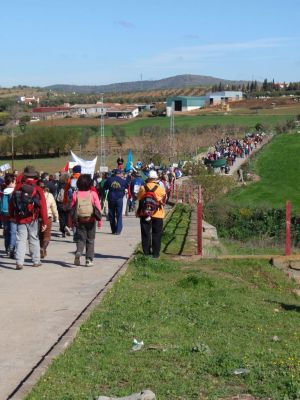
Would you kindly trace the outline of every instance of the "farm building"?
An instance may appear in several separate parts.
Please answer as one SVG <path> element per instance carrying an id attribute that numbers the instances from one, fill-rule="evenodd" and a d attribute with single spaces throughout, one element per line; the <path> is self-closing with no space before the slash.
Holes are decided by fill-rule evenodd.
<path id="1" fill-rule="evenodd" d="M 38 118 L 42 120 L 61 118 L 70 117 L 99 117 L 103 111 L 104 117 L 111 118 L 135 118 L 139 113 L 138 106 L 106 103 L 99 103 L 95 104 L 79 104 L 71 106 L 46 107 L 40 107 L 32 109 L 32 115 L 34 118 Z"/>
<path id="2" fill-rule="evenodd" d="M 196 109 L 198 109 L 204 107 L 207 100 L 208 99 L 204 96 L 199 97 L 187 96 L 176 96 L 172 97 L 168 97 L 167 100 L 167 115 L 169 115 L 172 107 L 173 107 L 174 111 L 190 111 Z"/>
<path id="3" fill-rule="evenodd" d="M 209 93 L 206 95 L 207 103 L 210 105 L 219 105 L 217 104 L 227 103 L 235 101 L 239 101 L 243 99 L 243 92 L 239 91 L 220 91 L 222 92 L 217 92 Z"/>

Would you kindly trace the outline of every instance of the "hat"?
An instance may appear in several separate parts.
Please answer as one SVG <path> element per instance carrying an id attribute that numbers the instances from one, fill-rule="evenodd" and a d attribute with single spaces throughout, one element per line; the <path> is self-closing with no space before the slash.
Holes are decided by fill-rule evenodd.
<path id="1" fill-rule="evenodd" d="M 154 170 L 150 170 L 149 174 L 149 178 L 152 179 L 158 179 L 158 175 L 156 171 Z"/>
<path id="2" fill-rule="evenodd" d="M 74 174 L 75 173 L 81 173 L 81 166 L 79 165 L 75 165 L 72 170 Z"/>
<path id="3" fill-rule="evenodd" d="M 25 177 L 30 178 L 37 178 L 39 174 L 38 173 L 33 166 L 26 166 L 24 169 L 23 174 Z"/>

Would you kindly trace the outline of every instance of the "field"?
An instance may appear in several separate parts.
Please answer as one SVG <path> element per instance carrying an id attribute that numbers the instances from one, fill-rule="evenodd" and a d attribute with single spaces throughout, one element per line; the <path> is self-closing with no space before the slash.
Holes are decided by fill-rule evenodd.
<path id="1" fill-rule="evenodd" d="M 258 122 L 270 127 L 274 127 L 277 123 L 284 122 L 293 116 L 297 115 L 300 111 L 300 106 L 298 110 L 290 113 L 286 109 L 284 113 L 271 113 L 261 114 L 257 113 L 249 114 L 245 113 L 244 115 L 237 112 L 235 114 L 213 113 L 194 115 L 175 115 L 175 127 L 182 128 L 188 128 L 220 125 L 221 126 L 230 126 L 234 125 L 243 127 L 245 131 L 253 129 Z M 138 118 L 134 120 L 105 120 L 105 133 L 107 136 L 111 136 L 111 126 L 118 125 L 125 129 L 127 136 L 138 136 L 142 128 L 156 126 L 162 129 L 168 129 L 170 125 L 170 119 L 165 117 L 153 117 L 151 118 Z M 98 119 L 80 118 L 82 119 L 66 119 L 47 121 L 35 123 L 35 126 L 100 126 L 100 120 Z"/>
<path id="2" fill-rule="evenodd" d="M 251 206 L 253 207 L 262 206 L 278 208 L 284 208 L 286 200 L 291 200 L 294 212 L 300 212 L 300 165 L 299 161 L 300 143 L 300 135 L 296 133 L 294 134 L 284 134 L 276 136 L 257 157 L 252 166 L 256 175 L 260 175 L 260 181 L 236 189 L 231 192 L 228 197 L 236 204 L 242 207 Z"/>
<path id="3" fill-rule="evenodd" d="M 81 329 L 73 344 L 53 363 L 26 400 L 37 400 L 41 399 L 66 400 L 96 399 L 100 395 L 123 396 L 148 388 L 155 392 L 157 400 L 236 399 L 235 395 L 252 394 L 256 399 L 297 400 L 300 394 L 300 348 L 299 343 L 300 303 L 293 291 L 295 284 L 287 279 L 282 272 L 273 268 L 265 260 L 227 260 L 177 261 L 167 258 L 158 261 L 137 254 L 126 274 L 114 286 Z M 140 351 L 131 351 L 133 338 L 145 342 Z"/>

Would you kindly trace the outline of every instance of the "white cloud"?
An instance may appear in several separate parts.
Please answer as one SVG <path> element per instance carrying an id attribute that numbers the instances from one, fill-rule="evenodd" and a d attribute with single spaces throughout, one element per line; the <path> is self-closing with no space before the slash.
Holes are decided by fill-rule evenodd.
<path id="1" fill-rule="evenodd" d="M 154 66 L 152 67 L 161 66 L 159 68 L 168 67 L 174 63 L 178 63 L 187 64 L 203 62 L 204 59 L 219 57 L 224 57 L 229 53 L 235 52 L 235 53 L 239 52 L 262 49 L 270 49 L 284 46 L 288 42 L 289 38 L 266 38 L 256 40 L 241 42 L 216 43 L 174 48 L 146 59 L 137 60 L 135 64 L 139 64 L 139 67 L 148 66 Z"/>
<path id="2" fill-rule="evenodd" d="M 120 21 L 115 21 L 115 25 L 116 24 L 122 27 L 127 29 L 134 28 L 135 28 L 135 26 L 132 22 L 124 20 L 118 20 Z"/>

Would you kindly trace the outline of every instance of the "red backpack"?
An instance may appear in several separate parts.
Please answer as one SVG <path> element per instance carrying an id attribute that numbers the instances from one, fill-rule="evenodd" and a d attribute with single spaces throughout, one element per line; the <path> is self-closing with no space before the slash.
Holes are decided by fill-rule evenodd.
<path id="1" fill-rule="evenodd" d="M 139 207 L 139 216 L 151 218 L 156 211 L 161 207 L 161 202 L 157 200 L 157 198 L 155 194 L 155 192 L 159 186 L 160 185 L 155 185 L 151 190 L 146 184 L 145 187 L 145 192 L 142 199 L 140 200 Z"/>

